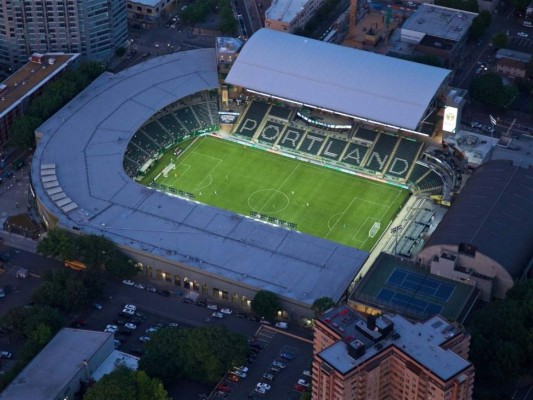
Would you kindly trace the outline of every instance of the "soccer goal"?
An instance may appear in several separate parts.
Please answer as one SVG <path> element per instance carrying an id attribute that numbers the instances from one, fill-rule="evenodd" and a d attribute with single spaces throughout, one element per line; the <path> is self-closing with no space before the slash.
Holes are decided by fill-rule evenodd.
<path id="1" fill-rule="evenodd" d="M 375 222 L 370 229 L 369 232 L 368 236 L 372 238 L 376 237 L 375 236 L 379 231 L 381 226 L 380 222 Z"/>

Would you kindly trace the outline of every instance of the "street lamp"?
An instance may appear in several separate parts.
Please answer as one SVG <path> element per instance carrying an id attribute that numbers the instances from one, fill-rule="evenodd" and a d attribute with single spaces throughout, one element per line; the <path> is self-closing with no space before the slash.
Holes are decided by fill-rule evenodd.
<path id="1" fill-rule="evenodd" d="M 390 229 L 391 234 L 394 235 L 395 239 L 394 252 L 395 256 L 397 254 L 398 236 L 400 235 L 402 228 L 403 230 L 403 225 L 399 225 Z"/>

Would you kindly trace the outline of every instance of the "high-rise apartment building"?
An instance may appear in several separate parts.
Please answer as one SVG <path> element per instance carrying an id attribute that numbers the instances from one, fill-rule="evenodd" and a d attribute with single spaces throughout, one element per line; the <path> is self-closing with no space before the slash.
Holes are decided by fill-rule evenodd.
<path id="1" fill-rule="evenodd" d="M 409 400 L 413 399 L 436 400 L 471 400 L 474 380 L 474 367 L 467 359 L 469 350 L 470 338 L 468 334 L 447 322 L 439 316 L 435 316 L 422 323 L 413 323 L 398 315 L 370 316 L 366 318 L 349 307 L 344 305 L 326 312 L 316 323 L 314 337 L 313 382 L 312 400 Z"/>
<path id="2" fill-rule="evenodd" d="M 125 45 L 128 38 L 127 25 L 126 0 L 1 0 L 0 7 L 0 65 L 14 69 L 27 62 L 30 55 L 34 53 L 81 53 L 83 58 L 102 62 L 107 64 L 112 58 L 116 49 Z"/>

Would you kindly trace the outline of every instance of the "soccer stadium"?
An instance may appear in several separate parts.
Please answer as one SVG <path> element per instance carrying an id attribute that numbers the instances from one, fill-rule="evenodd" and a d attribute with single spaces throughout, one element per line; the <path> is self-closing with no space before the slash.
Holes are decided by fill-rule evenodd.
<path id="1" fill-rule="evenodd" d="M 244 46 L 224 82 L 220 85 L 214 49 L 205 49 L 176 53 L 152 59 L 116 74 L 104 74 L 53 117 L 36 130 L 38 143 L 32 168 L 32 190 L 45 223 L 81 233 L 101 234 L 111 239 L 136 261 L 143 274 L 174 286 L 178 293 L 192 297 L 211 296 L 246 310 L 258 289 L 275 292 L 283 303 L 282 317 L 297 320 L 310 317 L 313 300 L 325 296 L 337 301 L 344 297 L 359 271 L 406 203 L 414 198 L 445 194 L 453 184 L 453 174 L 424 150 L 439 127 L 439 98 L 447 86 L 449 71 L 368 53 L 264 29 L 256 33 Z M 404 242 L 400 247 L 413 247 L 416 243 Z"/>

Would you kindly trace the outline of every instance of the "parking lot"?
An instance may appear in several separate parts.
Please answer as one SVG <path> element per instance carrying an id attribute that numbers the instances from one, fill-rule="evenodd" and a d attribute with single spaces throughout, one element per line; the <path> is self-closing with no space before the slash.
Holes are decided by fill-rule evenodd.
<path id="1" fill-rule="evenodd" d="M 244 369 L 232 373 L 227 374 L 212 394 L 211 399 L 223 398 L 232 399 L 250 398 L 255 399 L 299 399 L 303 391 L 307 390 L 306 385 L 310 385 L 311 378 L 303 372 L 311 370 L 312 352 L 312 344 L 308 341 L 288 335 L 281 331 L 262 325 L 258 330 L 251 343 L 253 353 Z M 299 381 L 304 384 L 299 386 L 297 391 L 295 387 Z M 246 368 L 245 377 L 239 377 Z M 265 389 L 260 389 L 261 385 Z"/>

